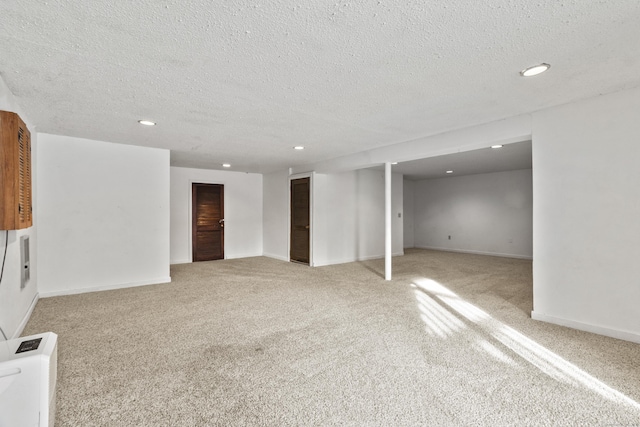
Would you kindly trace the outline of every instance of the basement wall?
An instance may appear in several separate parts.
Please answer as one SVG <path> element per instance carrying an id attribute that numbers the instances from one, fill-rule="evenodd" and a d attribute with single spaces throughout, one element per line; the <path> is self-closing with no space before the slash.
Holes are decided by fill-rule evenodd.
<path id="1" fill-rule="evenodd" d="M 225 217 L 224 238 L 225 259 L 259 256 L 263 255 L 263 178 L 261 174 L 244 173 L 238 172 L 171 167 L 171 243 L 170 258 L 172 264 L 192 262 L 192 226 L 192 183 L 199 183 L 220 184 L 224 185 L 224 213 Z"/>
<path id="2" fill-rule="evenodd" d="M 288 248 L 289 230 L 289 180 L 288 173 L 286 170 L 263 175 L 263 255 L 269 257 L 285 261 L 289 260 Z"/>
<path id="3" fill-rule="evenodd" d="M 593 98 L 533 113 L 534 265 L 534 318 L 633 341 L 640 342 L 640 317 L 638 307 L 640 299 L 640 127 L 640 88 Z"/>
<path id="4" fill-rule="evenodd" d="M 384 208 L 385 204 L 384 195 L 385 188 L 384 171 L 369 169 L 331 174 L 315 174 L 313 184 L 313 265 L 318 266 L 350 262 L 384 257 L 385 235 Z M 403 255 L 403 177 L 399 174 L 392 174 L 392 254 Z"/>
<path id="5" fill-rule="evenodd" d="M 415 247 L 442 250 L 531 259 L 533 254 L 532 243 L 532 170 L 522 170 L 423 180 L 415 181 L 414 199 Z"/>
<path id="6" fill-rule="evenodd" d="M 50 296 L 159 283 L 169 282 L 169 150 L 141 147 L 47 134 L 39 134 L 37 171 L 38 239 L 38 287 L 41 296 Z"/>
<path id="7" fill-rule="evenodd" d="M 415 247 L 414 213 L 415 197 L 415 182 L 410 180 L 404 179 L 403 182 L 403 236 L 403 244 L 404 248 L 411 248 Z"/>
<path id="8" fill-rule="evenodd" d="M 3 279 L 0 283 L 0 326 L 9 339 L 18 337 L 24 328 L 38 299 L 37 246 L 37 219 L 38 209 L 36 197 L 38 190 L 36 181 L 38 158 L 37 154 L 38 136 L 35 128 L 21 109 L 13 95 L 0 76 L 0 110 L 15 112 L 20 116 L 27 126 L 31 134 L 32 154 L 32 190 L 33 212 L 34 220 L 31 228 L 20 230 L 9 230 L 7 234 L 5 230 L 0 230 L 0 264 L 5 250 L 5 238 L 8 236 L 8 241 Z M 22 290 L 21 288 L 20 240 L 22 236 L 29 236 L 30 244 L 30 280 Z M 0 342 L 5 339 L 0 333 Z"/>
<path id="9" fill-rule="evenodd" d="M 365 169 L 339 173 L 321 174 L 312 174 L 312 266 L 319 266 L 343 263 L 384 257 L 384 170 Z M 264 256 L 289 261 L 289 177 L 287 172 L 276 172 L 264 176 Z M 401 174 L 392 174 L 392 251 L 394 255 L 403 255 L 403 179 Z"/>

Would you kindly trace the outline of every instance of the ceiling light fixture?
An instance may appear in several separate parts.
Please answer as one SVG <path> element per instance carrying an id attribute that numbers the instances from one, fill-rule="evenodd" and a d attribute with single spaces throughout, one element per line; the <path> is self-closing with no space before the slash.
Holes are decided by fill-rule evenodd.
<path id="1" fill-rule="evenodd" d="M 296 150 L 303 150 L 306 148 L 303 146 L 294 146 L 296 147 L 292 147 Z"/>
<path id="2" fill-rule="evenodd" d="M 397 162 L 392 162 L 391 165 L 396 165 L 399 163 Z"/>
<path id="3" fill-rule="evenodd" d="M 448 174 L 452 174 L 453 172 L 453 170 L 447 170 L 446 173 Z"/>
<path id="4" fill-rule="evenodd" d="M 231 166 L 231 164 L 225 163 L 221 165 L 225 168 L 230 168 Z"/>
<path id="5" fill-rule="evenodd" d="M 138 120 L 138 123 L 142 125 L 149 126 L 155 126 L 156 124 L 155 122 L 147 120 Z"/>
<path id="6" fill-rule="evenodd" d="M 503 145 L 492 145 L 491 148 L 494 149 L 498 149 L 503 147 Z"/>
<path id="7" fill-rule="evenodd" d="M 550 64 L 546 63 L 542 63 L 537 65 L 529 67 L 521 71 L 520 70 L 520 75 L 524 77 L 529 77 L 537 75 L 542 73 L 546 71 L 550 68 Z"/>

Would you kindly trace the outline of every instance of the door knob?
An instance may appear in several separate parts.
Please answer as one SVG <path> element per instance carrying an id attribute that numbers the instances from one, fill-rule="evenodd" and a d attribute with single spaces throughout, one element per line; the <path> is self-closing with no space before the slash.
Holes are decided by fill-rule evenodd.
<path id="1" fill-rule="evenodd" d="M 222 229 L 224 226 L 224 222 L 225 220 L 223 219 L 221 219 L 218 221 Z"/>

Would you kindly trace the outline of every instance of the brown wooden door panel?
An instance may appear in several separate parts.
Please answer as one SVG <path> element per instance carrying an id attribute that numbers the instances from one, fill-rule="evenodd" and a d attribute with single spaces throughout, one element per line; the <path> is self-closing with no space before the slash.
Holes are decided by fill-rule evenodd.
<path id="1" fill-rule="evenodd" d="M 305 231 L 293 231 L 292 234 L 291 257 L 293 260 L 306 263 L 309 263 L 309 233 Z"/>
<path id="2" fill-rule="evenodd" d="M 310 178 L 303 178 L 291 180 L 291 228 L 290 233 L 291 237 L 290 248 L 290 259 L 293 261 L 309 264 L 310 260 Z"/>
<path id="3" fill-rule="evenodd" d="M 193 261 L 201 261 L 223 259 L 224 255 L 224 189 L 223 185 L 211 184 L 198 184 L 194 183 L 192 186 L 192 210 L 193 214 L 192 223 L 192 237 Z"/>
<path id="4" fill-rule="evenodd" d="M 221 233 L 203 232 L 196 232 L 196 242 L 197 252 L 196 261 L 221 259 L 223 255 L 221 248 L 222 239 L 221 238 Z"/>

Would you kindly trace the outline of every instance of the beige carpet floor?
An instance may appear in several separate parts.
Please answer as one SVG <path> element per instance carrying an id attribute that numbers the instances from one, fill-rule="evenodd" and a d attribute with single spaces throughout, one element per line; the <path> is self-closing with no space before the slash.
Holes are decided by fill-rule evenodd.
<path id="1" fill-rule="evenodd" d="M 86 294 L 40 299 L 23 335 L 52 331 L 59 335 L 57 426 L 579 426 L 640 426 L 640 345 L 530 320 L 532 296 L 531 261 L 410 249 L 405 256 L 394 258 L 394 281 L 383 281 L 383 260 L 314 268 L 260 257 L 172 266 L 172 283 Z"/>

